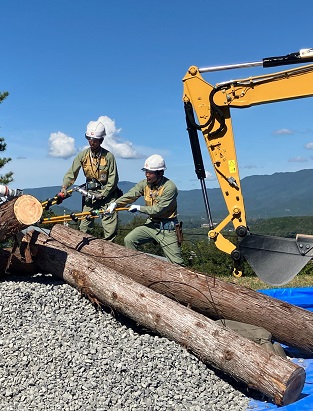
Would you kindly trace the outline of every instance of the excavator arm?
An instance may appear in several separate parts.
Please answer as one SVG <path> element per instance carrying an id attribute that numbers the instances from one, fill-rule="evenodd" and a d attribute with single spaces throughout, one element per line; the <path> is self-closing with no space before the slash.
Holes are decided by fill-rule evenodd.
<path id="1" fill-rule="evenodd" d="M 272 285 L 282 285 L 290 282 L 313 256 L 313 237 L 305 235 L 297 235 L 296 240 L 277 237 L 254 235 L 250 232 L 247 225 L 245 209 L 241 186 L 231 119 L 231 108 L 244 108 L 256 105 L 313 96 L 313 64 L 308 64 L 300 67 L 261 76 L 250 77 L 221 83 L 213 86 L 204 80 L 200 73 L 229 68 L 238 68 L 238 66 L 226 66 L 200 69 L 192 65 L 183 79 L 184 87 L 183 98 L 186 116 L 187 127 L 197 175 L 200 180 L 210 227 L 209 238 L 214 241 L 218 248 L 231 255 L 234 262 L 234 275 L 241 276 L 240 266 L 243 261 L 247 260 L 261 280 Z M 214 228 L 205 183 L 205 174 L 198 136 L 198 131 L 202 132 L 229 214 Z M 262 63 L 247 63 L 246 66 L 261 65 L 265 67 L 313 61 L 313 49 L 306 49 L 286 56 L 266 58 Z M 238 239 L 237 246 L 223 236 L 222 231 L 231 222 L 234 226 Z"/>

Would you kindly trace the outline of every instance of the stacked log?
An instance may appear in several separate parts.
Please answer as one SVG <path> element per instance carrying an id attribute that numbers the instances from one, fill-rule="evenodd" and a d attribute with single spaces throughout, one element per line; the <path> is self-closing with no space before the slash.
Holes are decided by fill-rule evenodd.
<path id="1" fill-rule="evenodd" d="M 34 197 L 30 195 L 23 195 L 12 199 L 2 204 L 0 208 L 0 243 L 5 241 L 19 232 L 25 228 L 36 223 L 40 220 L 43 211 L 41 203 Z"/>
<path id="2" fill-rule="evenodd" d="M 203 361 L 262 393 L 273 400 L 279 405 L 286 405 L 295 401 L 302 390 L 305 378 L 305 372 L 303 368 L 289 361 L 267 351 L 255 343 L 246 339 L 226 328 L 218 326 L 214 321 L 199 313 L 141 284 L 104 263 L 97 261 L 94 257 L 70 248 L 65 244 L 37 232 L 28 234 L 31 238 L 30 249 L 34 262 L 40 270 L 58 276 L 90 298 L 94 303 L 103 304 L 116 310 L 140 324 L 184 346 Z M 169 264 L 169 271 L 181 270 L 179 267 Z M 83 245 L 82 241 L 77 249 Z M 63 242 L 68 242 L 66 237 Z M 138 263 L 142 262 L 139 257 Z"/>
<path id="3" fill-rule="evenodd" d="M 213 319 L 218 319 L 222 318 L 260 326 L 268 330 L 278 342 L 294 347 L 309 355 L 313 354 L 313 313 L 242 286 L 222 281 L 217 278 L 193 272 L 187 269 L 136 251 L 99 239 L 62 225 L 58 224 L 51 229 L 50 237 L 72 249 L 76 250 L 101 262 L 104 266 L 109 267 L 156 291 L 169 297 Z"/>

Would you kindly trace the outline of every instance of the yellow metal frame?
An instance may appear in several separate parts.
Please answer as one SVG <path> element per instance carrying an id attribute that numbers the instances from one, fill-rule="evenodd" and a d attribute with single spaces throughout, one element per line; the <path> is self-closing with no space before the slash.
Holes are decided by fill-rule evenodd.
<path id="1" fill-rule="evenodd" d="M 214 240 L 218 248 L 229 254 L 235 249 L 235 245 L 222 236 L 221 232 L 229 222 L 233 223 L 235 229 L 240 226 L 247 227 L 244 201 L 242 193 L 232 126 L 230 108 L 243 108 L 255 105 L 313 96 L 313 64 L 265 75 L 240 79 L 218 84 L 214 87 L 205 81 L 201 75 L 199 67 L 191 66 L 183 79 L 184 86 L 183 95 L 183 102 L 192 104 L 193 109 L 197 116 L 201 129 L 229 214 L 217 227 L 209 232 L 209 237 Z M 210 94 L 214 93 L 213 101 L 223 113 L 226 127 L 212 137 L 211 133 L 217 130 L 220 125 L 214 115 L 210 102 Z M 210 124 L 206 124 L 213 113 L 213 120 Z"/>

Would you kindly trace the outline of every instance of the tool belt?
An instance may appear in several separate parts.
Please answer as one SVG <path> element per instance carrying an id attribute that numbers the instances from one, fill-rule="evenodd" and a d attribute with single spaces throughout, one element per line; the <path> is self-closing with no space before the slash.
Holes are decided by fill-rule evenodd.
<path id="1" fill-rule="evenodd" d="M 85 186 L 87 191 L 103 190 L 105 189 L 105 185 L 102 185 L 98 180 L 94 179 L 93 180 L 87 181 L 86 180 Z M 117 198 L 121 197 L 123 195 L 123 191 L 118 187 L 117 186 L 114 193 L 114 197 Z"/>
<path id="2" fill-rule="evenodd" d="M 170 220 L 158 222 L 152 222 L 155 228 L 162 230 L 175 231 L 177 239 L 178 245 L 181 246 L 183 239 L 182 222 L 178 222 L 177 218 L 174 220 Z"/>
<path id="3" fill-rule="evenodd" d="M 104 186 L 99 182 L 96 180 L 92 180 L 90 181 L 86 181 L 86 189 L 87 191 L 100 190 L 104 189 L 105 186 Z"/>
<path id="4" fill-rule="evenodd" d="M 173 231 L 175 229 L 175 225 L 177 222 L 177 220 L 166 220 L 158 222 L 152 221 L 152 223 L 156 229 L 163 230 Z"/>

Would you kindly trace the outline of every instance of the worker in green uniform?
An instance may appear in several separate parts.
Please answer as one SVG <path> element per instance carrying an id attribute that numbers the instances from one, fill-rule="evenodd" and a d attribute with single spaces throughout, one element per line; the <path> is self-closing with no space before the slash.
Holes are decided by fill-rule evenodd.
<path id="1" fill-rule="evenodd" d="M 181 237 L 176 232 L 181 226 L 178 221 L 177 216 L 177 202 L 178 190 L 175 184 L 163 175 L 166 168 L 164 160 L 160 155 L 154 154 L 146 159 L 143 170 L 145 173 L 146 178 L 138 183 L 125 194 L 117 199 L 108 206 L 107 211 L 113 213 L 116 207 L 122 207 L 128 204 L 132 204 L 129 209 L 130 212 L 139 212 L 149 215 L 145 224 L 135 228 L 124 238 L 124 243 L 127 248 L 136 249 L 139 245 L 155 241 L 161 246 L 165 256 L 171 262 L 176 264 L 183 265 L 180 245 Z M 133 204 L 138 198 L 143 196 L 146 204 L 143 206 Z"/>
<path id="2" fill-rule="evenodd" d="M 59 195 L 66 198 L 68 188 L 73 185 L 77 178 L 81 167 L 86 178 L 85 188 L 88 194 L 84 199 L 83 212 L 90 212 L 105 207 L 123 193 L 118 188 L 118 172 L 115 158 L 112 153 L 100 146 L 106 134 L 104 123 L 105 117 L 103 116 L 96 121 L 90 121 L 87 126 L 85 136 L 89 143 L 89 148 L 82 150 L 74 159 L 72 165 L 63 178 L 63 184 Z M 113 241 L 117 233 L 118 220 L 117 213 L 114 214 L 105 214 L 102 220 L 102 225 L 104 233 L 104 240 Z M 90 232 L 94 224 L 94 219 L 81 219 L 79 230 L 85 233 Z"/>

